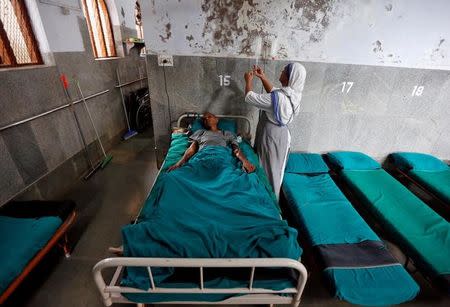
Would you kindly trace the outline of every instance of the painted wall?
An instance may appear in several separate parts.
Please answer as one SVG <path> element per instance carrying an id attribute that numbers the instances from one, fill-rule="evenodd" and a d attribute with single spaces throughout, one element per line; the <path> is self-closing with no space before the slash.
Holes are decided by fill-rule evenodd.
<path id="1" fill-rule="evenodd" d="M 86 96 L 108 89 L 109 93 L 90 100 L 88 103 L 102 139 L 108 149 L 126 128 L 119 91 L 113 87 L 117 84 L 116 69 L 120 69 L 123 82 L 136 79 L 139 75 L 138 70 L 145 71 L 145 59 L 140 57 L 136 51 L 132 50 L 129 55 L 115 59 L 101 60 L 94 60 L 86 22 L 81 11 L 76 9 L 69 9 L 35 1 L 37 11 L 32 12 L 33 17 L 39 16 L 47 40 L 44 45 L 49 46 L 48 52 L 54 60 L 46 65 L 17 69 L 8 69 L 0 70 L 0 127 L 68 103 L 58 76 L 64 72 L 70 80 L 70 92 L 73 99 L 81 97 L 74 86 L 77 79 Z M 82 145 L 71 109 L 64 109 L 24 124 L 0 132 L 0 205 L 14 196 L 27 186 L 33 184 L 20 199 L 51 199 L 60 198 L 87 169 L 87 162 L 81 153 Z M 77 104 L 76 110 L 81 122 L 83 132 L 90 144 L 89 151 L 92 159 L 97 160 L 100 156 L 99 148 L 93 143 L 94 133 L 82 104 Z M 126 15 L 134 12 L 134 2 L 122 2 L 115 16 L 121 16 L 125 22 L 118 21 L 119 27 L 114 30 L 121 36 L 135 33 L 134 24 L 128 25 Z M 125 88 L 125 92 L 139 88 L 138 84 Z M 121 13 L 121 7 L 124 7 L 125 17 Z M 39 179 L 48 172 L 52 172 L 44 178 Z M 116 48 L 122 48 L 120 43 Z"/>
<path id="2" fill-rule="evenodd" d="M 450 82 L 448 37 L 450 33 L 450 19 L 445 15 L 450 8 L 450 1 L 430 1 L 411 0 L 385 1 L 312 1 L 307 0 L 293 1 L 179 1 L 143 1 L 144 32 L 149 53 L 174 54 L 174 67 L 165 67 L 169 104 L 165 93 L 164 72 L 157 64 L 156 55 L 148 55 L 147 60 L 156 140 L 161 161 L 169 142 L 170 121 L 187 111 L 208 111 L 224 114 L 242 114 L 251 117 L 255 127 L 258 114 L 256 109 L 245 105 L 243 74 L 254 64 L 266 65 L 267 74 L 275 83 L 286 60 L 299 60 L 305 65 L 307 72 L 301 113 L 291 125 L 293 150 L 319 152 L 334 150 L 360 150 L 382 160 L 390 152 L 401 150 L 428 152 L 445 159 L 450 159 Z M 230 75 L 231 86 L 220 86 L 220 76 Z M 266 54 L 267 61 L 263 61 L 261 44 L 265 40 L 269 42 Z"/>
<path id="3" fill-rule="evenodd" d="M 149 39 L 148 51 L 152 53 L 165 53 L 179 55 L 200 55 L 244 57 L 262 56 L 261 42 L 267 41 L 270 45 L 266 53 L 276 59 L 285 59 L 302 61 L 419 68 L 450 69 L 449 59 L 450 53 L 450 20 L 446 14 L 450 9 L 450 2 L 446 0 L 344 0 L 257 0 L 211 1 L 202 0 L 188 1 L 169 0 L 165 1 L 148 1 L 143 1 L 144 32 Z"/>

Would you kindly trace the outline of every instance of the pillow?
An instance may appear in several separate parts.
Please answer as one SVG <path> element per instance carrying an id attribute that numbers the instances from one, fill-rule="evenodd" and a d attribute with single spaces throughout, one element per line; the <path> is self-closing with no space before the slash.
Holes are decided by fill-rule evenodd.
<path id="1" fill-rule="evenodd" d="M 237 128 L 236 121 L 232 119 L 220 118 L 218 124 L 218 128 L 225 131 L 229 131 L 235 134 L 237 134 Z M 194 132 L 200 129 L 205 129 L 203 122 L 201 118 L 197 118 L 192 122 L 190 131 Z"/>
<path id="2" fill-rule="evenodd" d="M 449 166 L 442 161 L 437 158 L 433 156 L 428 154 L 408 152 L 398 152 L 390 155 L 395 165 L 402 169 L 407 170 L 432 171 L 439 171 L 448 170 Z"/>
<path id="3" fill-rule="evenodd" d="M 194 132 L 201 129 L 204 129 L 203 123 L 201 119 L 200 118 L 196 118 L 191 124 L 191 129 L 190 127 L 191 132 Z"/>
<path id="4" fill-rule="evenodd" d="M 305 174 L 318 173 L 326 173 L 330 170 L 323 160 L 320 154 L 310 153 L 290 153 L 288 159 L 286 166 L 285 171 L 289 173 Z"/>
<path id="5" fill-rule="evenodd" d="M 376 161 L 370 157 L 360 152 L 342 151 L 344 152 L 331 152 L 326 155 L 331 163 L 341 169 L 350 170 L 369 170 L 380 169 L 381 165 Z"/>

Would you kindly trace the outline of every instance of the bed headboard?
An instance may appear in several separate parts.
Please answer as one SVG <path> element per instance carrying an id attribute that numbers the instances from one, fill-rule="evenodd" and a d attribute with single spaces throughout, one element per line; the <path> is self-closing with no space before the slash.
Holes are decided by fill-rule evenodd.
<path id="1" fill-rule="evenodd" d="M 245 135 L 249 136 L 251 132 L 251 122 L 249 118 L 245 116 L 241 115 L 214 115 L 220 118 L 228 118 L 233 119 L 240 120 L 246 123 L 244 126 L 245 126 L 245 131 L 241 131 L 241 134 L 245 134 Z M 193 119 L 200 118 L 204 115 L 197 113 L 192 112 L 188 112 L 179 116 L 179 117 L 177 121 L 177 125 L 178 127 L 182 127 L 182 121 L 185 119 Z M 238 127 L 242 127 L 240 126 L 238 125 Z"/>

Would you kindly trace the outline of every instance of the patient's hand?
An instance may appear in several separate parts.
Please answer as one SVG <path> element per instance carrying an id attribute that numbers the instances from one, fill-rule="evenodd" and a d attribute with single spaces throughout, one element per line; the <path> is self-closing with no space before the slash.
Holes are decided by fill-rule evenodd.
<path id="1" fill-rule="evenodd" d="M 256 167 L 251 163 L 247 160 L 248 161 L 243 162 L 243 167 L 247 173 L 251 173 L 255 171 Z"/>
<path id="2" fill-rule="evenodd" d="M 173 165 L 167 169 L 167 172 L 170 172 L 181 167 L 183 164 L 184 163 L 179 163 L 179 162 Z"/>

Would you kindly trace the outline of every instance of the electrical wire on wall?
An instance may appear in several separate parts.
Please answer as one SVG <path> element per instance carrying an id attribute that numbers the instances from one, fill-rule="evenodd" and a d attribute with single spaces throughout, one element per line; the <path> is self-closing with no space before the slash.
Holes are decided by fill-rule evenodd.
<path id="1" fill-rule="evenodd" d="M 162 68 L 163 67 L 164 82 L 166 95 L 167 97 L 167 103 L 169 118 L 169 128 L 168 126 L 169 132 L 171 132 L 172 126 L 171 128 L 172 122 L 172 117 L 171 112 L 170 99 L 167 87 L 167 82 L 165 68 L 165 59 L 163 62 Z"/>
<path id="2" fill-rule="evenodd" d="M 264 41 L 263 46 L 263 56 L 262 60 L 263 64 L 263 72 L 266 73 L 266 48 L 267 50 L 266 45 L 266 44 Z M 264 87 L 262 83 L 261 84 L 261 94 L 263 93 L 264 89 Z"/>

